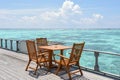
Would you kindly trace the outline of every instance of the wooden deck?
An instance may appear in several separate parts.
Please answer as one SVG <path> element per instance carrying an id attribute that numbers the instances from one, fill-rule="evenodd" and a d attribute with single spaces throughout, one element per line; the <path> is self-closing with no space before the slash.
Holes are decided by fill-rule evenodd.
<path id="1" fill-rule="evenodd" d="M 54 74 L 55 69 L 56 70 L 55 68 L 49 72 L 44 68 L 39 69 L 37 73 L 37 75 L 33 75 L 33 71 L 32 70 L 26 71 L 25 72 L 25 67 L 26 67 L 28 59 L 28 55 L 20 53 L 18 53 L 2 49 L 0 49 L 0 80 L 69 80 L 67 75 L 64 71 L 60 71 L 62 72 L 58 75 L 60 76 Z M 116 80 L 114 79 L 113 79 L 99 75 L 92 73 L 84 71 L 83 72 L 84 76 L 81 76 L 77 74 L 72 77 L 73 79 L 74 80 Z M 33 63 L 32 65 L 34 65 Z"/>

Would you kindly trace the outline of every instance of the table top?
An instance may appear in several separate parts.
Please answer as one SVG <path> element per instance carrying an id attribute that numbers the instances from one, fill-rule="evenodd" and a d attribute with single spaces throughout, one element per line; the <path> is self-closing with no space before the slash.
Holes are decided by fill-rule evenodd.
<path id="1" fill-rule="evenodd" d="M 46 46 L 39 46 L 40 49 L 44 49 L 51 50 L 60 50 L 71 49 L 71 47 L 70 46 L 58 45 L 50 45 Z"/>

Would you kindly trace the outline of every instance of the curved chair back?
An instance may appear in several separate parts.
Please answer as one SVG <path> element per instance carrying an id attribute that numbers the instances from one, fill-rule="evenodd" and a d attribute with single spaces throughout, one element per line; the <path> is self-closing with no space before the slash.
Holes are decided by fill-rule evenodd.
<path id="1" fill-rule="evenodd" d="M 79 63 L 80 58 L 82 53 L 85 42 L 81 43 L 74 43 L 72 49 L 69 61 L 68 65 L 70 63 L 77 63 L 75 64 Z"/>
<path id="2" fill-rule="evenodd" d="M 39 46 L 41 46 L 48 45 L 47 40 L 47 38 L 36 38 L 37 44 Z"/>
<path id="3" fill-rule="evenodd" d="M 36 38 L 37 46 L 38 52 L 39 54 L 45 52 L 49 52 L 43 49 L 39 49 L 39 46 L 47 46 L 48 45 L 47 38 Z"/>

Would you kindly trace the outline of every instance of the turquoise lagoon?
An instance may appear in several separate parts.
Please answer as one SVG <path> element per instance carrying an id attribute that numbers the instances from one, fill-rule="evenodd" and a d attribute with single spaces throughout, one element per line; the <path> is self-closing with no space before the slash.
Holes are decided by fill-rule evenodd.
<path id="1" fill-rule="evenodd" d="M 22 29 L 4 29 L 0 30 L 0 38 L 8 39 L 23 40 L 30 39 L 34 39 L 40 37 L 44 37 L 48 38 L 49 41 L 56 41 L 65 43 L 65 45 L 67 45 L 71 46 L 73 43 L 85 41 L 85 45 L 84 49 L 88 49 L 97 50 L 101 51 L 112 52 L 120 54 L 120 29 L 102 29 L 97 30 L 97 29 L 90 30 L 72 29 L 24 29 L 26 30 Z M 99 66 L 101 71 L 103 71 L 115 74 L 120 75 L 120 56 L 116 56 L 104 54 L 100 54 L 99 57 Z M 81 65 L 86 67 L 93 68 L 94 68 L 94 63 L 95 61 L 93 52 L 83 52 L 83 54 L 81 60 Z M 70 56 L 66 53 L 70 51 L 69 50 L 65 51 L 64 55 L 68 56 Z"/>

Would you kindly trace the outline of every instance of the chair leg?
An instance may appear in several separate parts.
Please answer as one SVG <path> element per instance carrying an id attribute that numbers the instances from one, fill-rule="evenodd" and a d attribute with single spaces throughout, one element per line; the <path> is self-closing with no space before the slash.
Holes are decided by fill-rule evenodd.
<path id="1" fill-rule="evenodd" d="M 49 63 L 45 62 L 45 67 L 49 68 L 48 67 L 48 64 Z"/>
<path id="2" fill-rule="evenodd" d="M 49 72 L 49 68 L 47 62 L 43 62 L 43 65 L 45 68 L 46 66 Z"/>
<path id="3" fill-rule="evenodd" d="M 26 67 L 25 71 L 27 71 L 29 65 L 31 61 L 29 59 L 29 61 Z"/>
<path id="4" fill-rule="evenodd" d="M 57 71 L 54 73 L 57 75 L 62 65 L 59 64 Z"/>
<path id="5" fill-rule="evenodd" d="M 83 73 L 81 69 L 79 64 L 77 64 L 81 75 L 82 77 Z"/>
<path id="6" fill-rule="evenodd" d="M 55 54 L 53 52 L 52 59 L 53 57 L 53 61 L 56 65 L 55 58 Z"/>
<path id="7" fill-rule="evenodd" d="M 67 74 L 68 72 L 69 80 L 72 80 L 69 69 L 71 68 L 69 66 L 65 66 L 66 70 Z"/>
<path id="8" fill-rule="evenodd" d="M 46 65 L 45 67 L 47 67 L 47 68 L 49 72 L 50 70 L 49 66 L 47 62 L 45 62 L 45 66 Z"/>
<path id="9" fill-rule="evenodd" d="M 34 75 L 35 74 L 36 76 L 36 72 L 38 68 L 38 62 L 36 68 Z"/>
<path id="10" fill-rule="evenodd" d="M 48 67 L 47 63 L 47 59 L 44 57 L 46 56 L 42 57 L 45 59 L 45 63 L 44 61 L 45 64 L 43 65 Z"/>
<path id="11" fill-rule="evenodd" d="M 44 55 L 42 55 L 41 59 L 44 59 L 45 61 L 44 63 L 43 61 L 43 66 L 47 66 L 47 61 Z M 40 59 L 40 61 L 41 61 L 41 60 Z"/>

